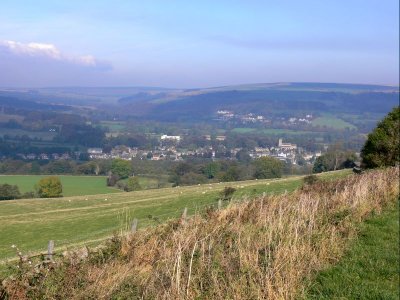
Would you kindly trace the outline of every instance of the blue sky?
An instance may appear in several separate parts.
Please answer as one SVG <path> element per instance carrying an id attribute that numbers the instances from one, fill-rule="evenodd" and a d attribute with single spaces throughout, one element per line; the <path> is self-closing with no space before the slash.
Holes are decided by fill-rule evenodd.
<path id="1" fill-rule="evenodd" d="M 68 0 L 2 0 L 0 12 L 0 71 L 0 86 L 30 87 L 79 85 L 100 86 L 129 86 L 204 87 L 246 83 L 302 81 L 315 82 L 330 82 L 398 84 L 399 72 L 399 0 L 386 0 L 266 1 L 205 0 L 199 1 L 153 1 L 115 0 L 111 1 L 91 0 L 80 1 Z"/>

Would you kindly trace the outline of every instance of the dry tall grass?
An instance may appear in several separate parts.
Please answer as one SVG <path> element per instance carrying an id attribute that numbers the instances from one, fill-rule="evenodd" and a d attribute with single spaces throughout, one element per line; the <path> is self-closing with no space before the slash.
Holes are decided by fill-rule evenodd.
<path id="1" fill-rule="evenodd" d="M 107 247 L 90 254 L 89 259 L 80 262 L 71 258 L 57 264 L 55 268 L 43 270 L 3 282 L 4 290 L 11 299 L 35 298 L 46 299 L 262 299 L 292 299 L 301 296 L 305 279 L 328 264 L 337 261 L 343 253 L 347 241 L 356 233 L 355 225 L 371 213 L 379 213 L 383 207 L 395 202 L 399 194 L 399 172 L 398 167 L 384 170 L 377 170 L 331 182 L 320 182 L 303 188 L 291 194 L 259 198 L 234 204 L 221 211 L 210 210 L 203 216 L 198 215 L 185 222 L 178 220 L 110 241 Z"/>

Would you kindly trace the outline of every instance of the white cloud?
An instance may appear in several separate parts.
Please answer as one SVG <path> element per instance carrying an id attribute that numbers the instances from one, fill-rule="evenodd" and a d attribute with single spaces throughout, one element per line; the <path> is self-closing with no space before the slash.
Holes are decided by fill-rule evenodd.
<path id="1" fill-rule="evenodd" d="M 108 84 L 113 73 L 113 68 L 110 63 L 100 60 L 90 55 L 79 56 L 67 54 L 52 44 L 36 43 L 22 43 L 14 41 L 0 41 L 0 86 L 16 87 L 55 86 L 61 86 L 70 85 L 74 86 L 81 85 L 89 85 L 94 86 Z"/>
<path id="2" fill-rule="evenodd" d="M 40 43 L 32 42 L 27 44 L 14 41 L 5 40 L 7 41 L 0 41 L 0 47 L 9 51 L 14 54 L 23 56 L 38 57 L 44 57 L 49 58 L 53 60 L 62 61 L 90 67 L 104 66 L 104 63 L 100 62 L 94 57 L 92 55 L 78 56 L 67 55 L 67 54 L 61 52 L 55 45 L 51 44 Z"/>

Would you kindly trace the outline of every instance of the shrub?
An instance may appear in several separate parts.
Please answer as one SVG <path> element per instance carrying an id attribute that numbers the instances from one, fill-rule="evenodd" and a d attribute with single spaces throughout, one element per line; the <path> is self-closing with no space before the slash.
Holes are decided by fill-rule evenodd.
<path id="1" fill-rule="evenodd" d="M 255 163 L 255 172 L 254 177 L 258 179 L 278 178 L 282 177 L 283 167 L 283 162 L 275 158 L 271 157 L 262 157 L 260 158 L 255 160 L 254 165 Z"/>
<path id="2" fill-rule="evenodd" d="M 132 165 L 130 161 L 128 161 L 120 159 L 114 159 L 112 162 L 111 169 L 112 173 L 116 175 L 120 178 L 123 179 L 128 178 L 131 174 L 132 176 Z"/>
<path id="3" fill-rule="evenodd" d="M 127 182 L 124 188 L 126 192 L 141 190 L 142 188 L 139 182 L 139 181 L 138 177 L 129 177 Z"/>
<path id="4" fill-rule="evenodd" d="M 317 176 L 312 174 L 312 175 L 305 176 L 303 180 L 303 183 L 306 185 L 311 185 L 319 181 L 319 180 Z"/>
<path id="5" fill-rule="evenodd" d="M 51 177 L 46 177 L 40 180 L 36 186 L 36 190 L 39 197 L 44 198 L 62 197 L 62 186 L 61 182 L 59 178 L 55 176 L 49 176 Z"/>
<path id="6" fill-rule="evenodd" d="M 17 199 L 21 198 L 21 195 L 17 185 L 13 185 L 5 184 L 1 184 L 0 187 L 0 200 L 8 200 Z"/>
<path id="7" fill-rule="evenodd" d="M 227 201 L 231 200 L 233 195 L 236 190 L 235 188 L 231 187 L 225 187 L 220 193 L 220 199 Z"/>
<path id="8" fill-rule="evenodd" d="M 107 177 L 107 186 L 115 186 L 120 179 L 120 177 L 118 175 L 112 174 Z"/>

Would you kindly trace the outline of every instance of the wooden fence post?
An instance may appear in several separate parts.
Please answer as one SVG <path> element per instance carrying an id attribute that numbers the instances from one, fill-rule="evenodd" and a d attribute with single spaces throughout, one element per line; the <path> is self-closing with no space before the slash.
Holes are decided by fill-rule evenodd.
<path id="1" fill-rule="evenodd" d="M 54 249 L 54 241 L 52 240 L 51 239 L 48 243 L 47 254 L 47 258 L 51 261 L 53 261 Z"/>
<path id="2" fill-rule="evenodd" d="M 221 210 L 222 206 L 222 201 L 220 198 L 218 201 L 218 210 Z"/>
<path id="3" fill-rule="evenodd" d="M 182 215 L 181 219 L 182 217 L 183 222 L 186 222 L 187 216 L 187 207 L 185 207 L 183 211 Z"/>
<path id="4" fill-rule="evenodd" d="M 131 232 L 134 233 L 137 231 L 138 219 L 134 218 L 136 219 L 133 219 L 131 226 Z"/>

